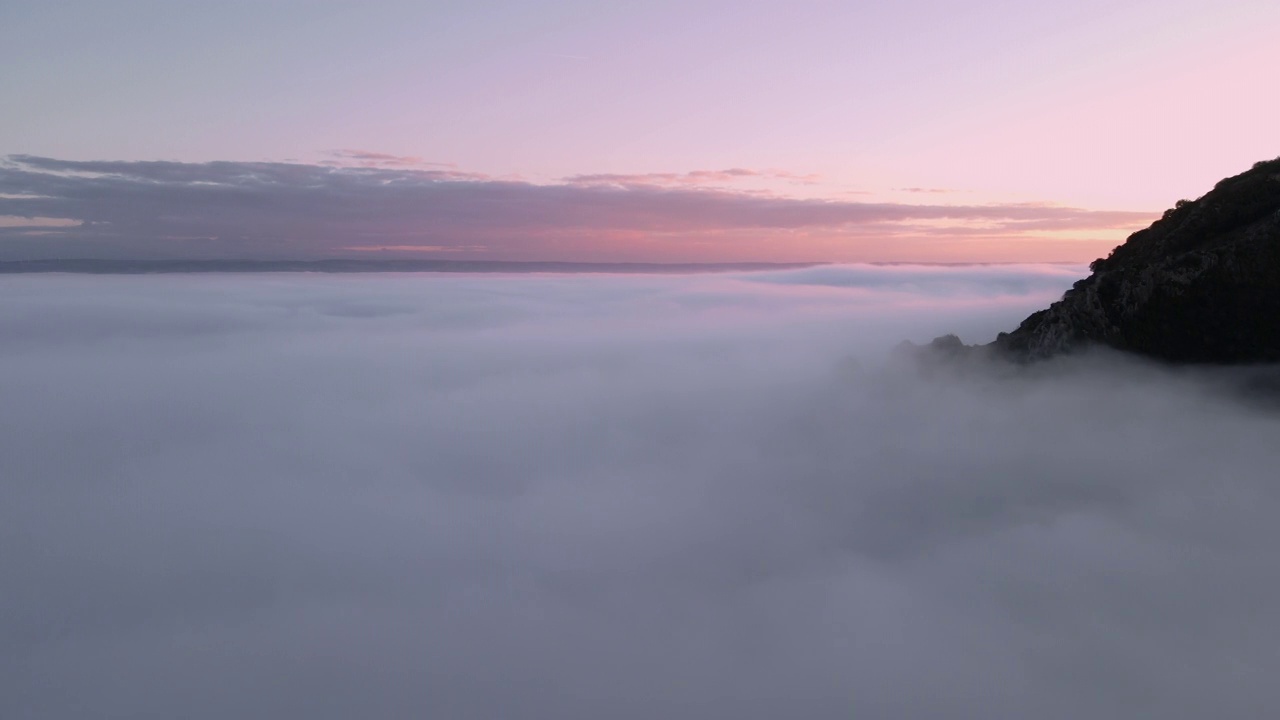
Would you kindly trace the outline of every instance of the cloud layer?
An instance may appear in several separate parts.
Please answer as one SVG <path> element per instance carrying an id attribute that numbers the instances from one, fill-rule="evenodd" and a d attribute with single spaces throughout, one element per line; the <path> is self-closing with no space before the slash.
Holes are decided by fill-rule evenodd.
<path id="1" fill-rule="evenodd" d="M 1137 228 L 1151 219 L 1144 213 L 1087 210 L 1043 205 L 918 205 L 793 199 L 706 185 L 742 177 L 795 178 L 780 171 L 731 170 L 632 176 L 579 176 L 554 185 L 493 178 L 404 158 L 360 151 L 340 151 L 341 164 L 125 162 L 73 161 L 14 155 L 0 165 L 0 221 L 0 259 L 98 257 L 315 258 L 386 248 L 402 255 L 417 247 L 445 256 L 518 260 L 621 261 L 764 261 L 1019 259 L 1086 261 L 1112 244 L 1120 230 Z M 46 219 L 38 228 L 20 222 L 21 218 Z M 46 224 L 49 219 L 75 224 L 69 227 Z"/>
<path id="2" fill-rule="evenodd" d="M 1222 391 L 1224 379 L 1090 357 L 1017 378 L 928 376 L 883 363 L 891 344 L 959 328 L 967 341 L 984 341 L 1069 285 L 1072 273 L 1052 268 L 852 268 L 709 276 L 370 276 L 8 277 L 0 286 L 0 717 L 22 720 L 53 717 L 884 718 L 1261 718 L 1280 708 L 1277 546 L 1277 415 Z"/>

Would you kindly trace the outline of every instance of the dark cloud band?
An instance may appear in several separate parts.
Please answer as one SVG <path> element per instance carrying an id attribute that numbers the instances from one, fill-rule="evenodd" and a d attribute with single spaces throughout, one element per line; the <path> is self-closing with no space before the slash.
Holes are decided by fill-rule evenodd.
<path id="1" fill-rule="evenodd" d="M 1010 237 L 1043 230 L 1091 232 L 1136 226 L 1149 219 L 1145 213 L 1091 210 L 1043 205 L 920 205 L 794 199 L 688 185 L 715 174 L 688 173 L 675 187 L 640 175 L 579 178 L 556 185 L 495 179 L 442 167 L 345 166 L 255 162 L 84 162 L 14 154 L 0 166 L 0 217 L 47 219 L 39 229 L 13 222 L 0 225 L 0 259 L 69 256 L 124 257 L 140 256 L 305 258 L 348 254 L 354 249 L 427 247 L 434 252 L 489 255 L 501 259 L 663 259 L 662 253 L 701 253 L 715 259 L 823 260 L 833 244 L 857 247 L 909 237 L 965 236 Z M 720 172 L 738 175 L 755 171 L 736 169 Z M 760 257 L 762 243 L 773 256 Z"/>

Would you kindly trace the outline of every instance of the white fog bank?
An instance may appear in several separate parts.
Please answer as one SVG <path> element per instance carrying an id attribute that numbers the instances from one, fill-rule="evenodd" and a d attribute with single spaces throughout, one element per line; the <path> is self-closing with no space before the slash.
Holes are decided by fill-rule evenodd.
<path id="1" fill-rule="evenodd" d="M 898 719 L 1259 718 L 1280 713 L 1280 522 L 1280 413 L 1207 371 L 1174 371 L 1110 356 L 1081 357 L 1012 376 L 925 374 L 887 362 L 893 344 L 956 331 L 966 342 L 985 342 L 1057 297 L 1085 270 L 1058 266 L 913 267 L 830 266 L 780 272 L 718 275 L 0 276 L 0 717 L 11 720 L 58 718 L 843 718 Z"/>

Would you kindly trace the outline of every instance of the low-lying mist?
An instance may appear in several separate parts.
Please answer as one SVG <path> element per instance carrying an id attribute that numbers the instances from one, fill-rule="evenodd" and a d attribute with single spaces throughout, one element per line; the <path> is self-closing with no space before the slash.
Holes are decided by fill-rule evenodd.
<path id="1" fill-rule="evenodd" d="M 1280 412 L 1228 390 L 1221 373 L 1165 369 L 1098 354 L 1014 372 L 923 372 L 890 359 L 894 344 L 956 331 L 966 342 L 985 342 L 1060 295 L 1084 269 L 1054 266 L 928 267 L 831 266 L 767 273 L 678 276 L 17 276 L 0 279 L 0 718 L 61 718 L 1040 718 L 1263 718 L 1280 710 L 1280 522 Z"/>

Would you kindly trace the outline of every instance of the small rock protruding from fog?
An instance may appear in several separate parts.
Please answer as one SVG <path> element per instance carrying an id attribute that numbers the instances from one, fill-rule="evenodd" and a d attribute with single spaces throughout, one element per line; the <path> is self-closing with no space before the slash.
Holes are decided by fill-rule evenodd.
<path id="1" fill-rule="evenodd" d="M 974 364 L 992 357 L 988 346 L 966 345 L 956 334 L 948 334 L 936 338 L 924 345 L 918 345 L 909 341 L 904 341 L 894 348 L 893 354 L 895 358 L 911 362 L 917 367 L 924 370 L 943 368 L 955 369 L 963 365 Z"/>

